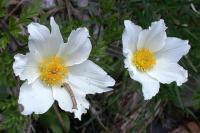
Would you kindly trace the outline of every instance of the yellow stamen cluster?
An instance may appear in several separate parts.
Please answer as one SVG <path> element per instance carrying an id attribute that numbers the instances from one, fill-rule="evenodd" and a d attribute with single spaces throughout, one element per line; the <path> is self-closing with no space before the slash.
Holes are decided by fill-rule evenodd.
<path id="1" fill-rule="evenodd" d="M 43 61 L 40 65 L 39 67 L 40 73 L 40 77 L 41 79 L 46 85 L 51 86 L 62 85 L 62 84 L 64 81 L 64 79 L 67 75 L 69 71 L 67 67 L 66 68 L 61 58 L 56 56 L 54 57 L 48 58 Z"/>
<path id="2" fill-rule="evenodd" d="M 132 61 L 132 63 L 136 66 L 138 70 L 145 72 L 153 68 L 153 67 L 156 63 L 156 58 L 154 53 L 148 49 L 146 48 L 142 48 L 144 49 L 141 49 L 137 51 L 133 54 Z"/>

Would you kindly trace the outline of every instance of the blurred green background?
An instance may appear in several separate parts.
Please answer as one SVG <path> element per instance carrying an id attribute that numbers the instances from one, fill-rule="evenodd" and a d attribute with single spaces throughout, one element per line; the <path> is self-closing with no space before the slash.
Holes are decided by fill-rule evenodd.
<path id="1" fill-rule="evenodd" d="M 200 120 L 200 38 L 200 0 L 0 0 L 0 132 L 5 133 L 62 133 L 66 132 L 75 133 L 143 133 L 165 133 L 169 132 L 174 133 L 193 133 L 194 129 L 200 132 L 199 124 Z M 89 29 L 93 47 L 90 59 L 102 67 L 117 81 L 113 91 L 108 93 L 92 95 L 88 95 L 87 98 L 91 104 L 87 114 L 82 115 L 82 120 L 74 119 L 73 114 L 58 109 L 56 113 L 53 107 L 46 113 L 42 115 L 34 115 L 26 117 L 20 114 L 20 108 L 17 103 L 19 89 L 22 82 L 14 74 L 12 69 L 13 57 L 16 53 L 24 53 L 28 51 L 27 44 L 28 40 L 27 25 L 31 22 L 37 22 L 49 26 L 49 20 L 50 16 L 54 16 L 60 27 L 63 37 L 66 41 L 68 36 L 72 30 L 81 26 L 85 26 Z M 189 40 L 191 47 L 189 54 L 181 59 L 180 63 L 189 73 L 189 78 L 188 82 L 179 87 L 174 83 L 167 85 L 162 84 L 158 95 L 149 101 L 144 101 L 141 89 L 141 85 L 130 78 L 128 72 L 124 67 L 122 52 L 122 45 L 121 38 L 124 28 L 123 20 L 131 20 L 144 28 L 148 28 L 151 22 L 159 20 L 160 18 L 164 19 L 167 27 L 167 35 Z M 66 127 L 63 128 L 57 116 L 62 115 L 62 121 Z"/>

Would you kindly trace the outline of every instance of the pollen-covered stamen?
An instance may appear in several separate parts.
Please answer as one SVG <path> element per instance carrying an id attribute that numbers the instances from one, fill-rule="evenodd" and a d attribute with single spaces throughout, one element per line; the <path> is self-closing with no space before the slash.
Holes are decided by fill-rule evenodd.
<path id="1" fill-rule="evenodd" d="M 143 48 L 143 49 L 137 51 L 133 54 L 132 58 L 132 62 L 137 68 L 139 70 L 145 72 L 143 71 L 147 71 L 153 68 L 156 63 L 156 58 L 154 53 L 148 49 L 147 48 Z"/>
<path id="2" fill-rule="evenodd" d="M 43 82 L 49 86 L 53 86 L 60 85 L 64 82 L 64 78 L 67 76 L 68 72 L 68 68 L 66 67 L 65 66 L 61 58 L 56 56 L 54 57 L 48 58 L 46 59 L 41 63 L 39 67 L 40 73 L 40 77 Z"/>

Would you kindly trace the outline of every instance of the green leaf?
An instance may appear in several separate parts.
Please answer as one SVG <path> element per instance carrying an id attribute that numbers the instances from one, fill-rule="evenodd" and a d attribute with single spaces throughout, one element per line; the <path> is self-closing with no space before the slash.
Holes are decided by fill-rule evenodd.
<path id="1" fill-rule="evenodd" d="M 13 98 L 12 96 L 12 98 L 4 100 L 1 100 L 0 102 L 0 106 L 1 114 L 2 114 L 4 118 L 2 122 L 0 124 L 0 133 L 1 131 L 1 130 L 5 130 L 10 133 L 16 133 L 23 132 L 25 129 L 25 123 L 27 119 L 25 118 L 27 117 L 25 117 L 19 113 L 18 109 L 17 98 Z"/>
<path id="2" fill-rule="evenodd" d="M 42 9 L 42 0 L 34 0 L 33 3 L 32 3 L 26 7 L 25 8 L 24 7 L 20 16 L 20 21 L 25 23 L 29 23 L 31 21 L 29 19 L 33 17 L 38 16 Z"/>
<path id="3" fill-rule="evenodd" d="M 61 125 L 56 114 L 52 108 L 48 111 L 48 112 L 43 115 L 41 115 L 39 119 L 42 124 L 47 127 L 51 129 L 53 133 L 64 133 Z M 61 115 L 64 122 L 64 124 L 68 132 L 70 131 L 70 120 L 66 112 L 60 112 Z"/>
<path id="4" fill-rule="evenodd" d="M 12 53 L 11 55 L 9 51 L 5 50 L 4 49 L 2 53 L 0 53 L 0 71 L 1 69 L 0 74 L 0 87 L 4 87 L 6 88 L 13 87 L 15 84 L 15 79 L 13 73 L 12 64 L 13 60 L 13 56 Z"/>
<path id="5" fill-rule="evenodd" d="M 2 37 L 0 39 L 0 48 L 1 48 L 5 49 L 9 42 L 9 38 L 7 34 L 6 33 L 2 33 Z"/>
<path id="6" fill-rule="evenodd" d="M 0 9 L 0 17 L 1 17 L 5 16 L 6 12 L 5 13 L 5 9 L 1 8 Z"/>

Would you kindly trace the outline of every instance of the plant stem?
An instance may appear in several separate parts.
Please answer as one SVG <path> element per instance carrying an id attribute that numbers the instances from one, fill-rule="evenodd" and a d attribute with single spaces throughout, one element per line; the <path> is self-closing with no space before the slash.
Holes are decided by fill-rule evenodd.
<path id="1" fill-rule="evenodd" d="M 68 131 L 66 127 L 65 128 L 64 120 L 63 120 L 61 115 L 58 109 L 56 104 L 54 102 L 53 106 L 54 112 L 55 110 L 56 116 L 57 116 L 60 123 L 65 133 L 68 133 Z"/>

